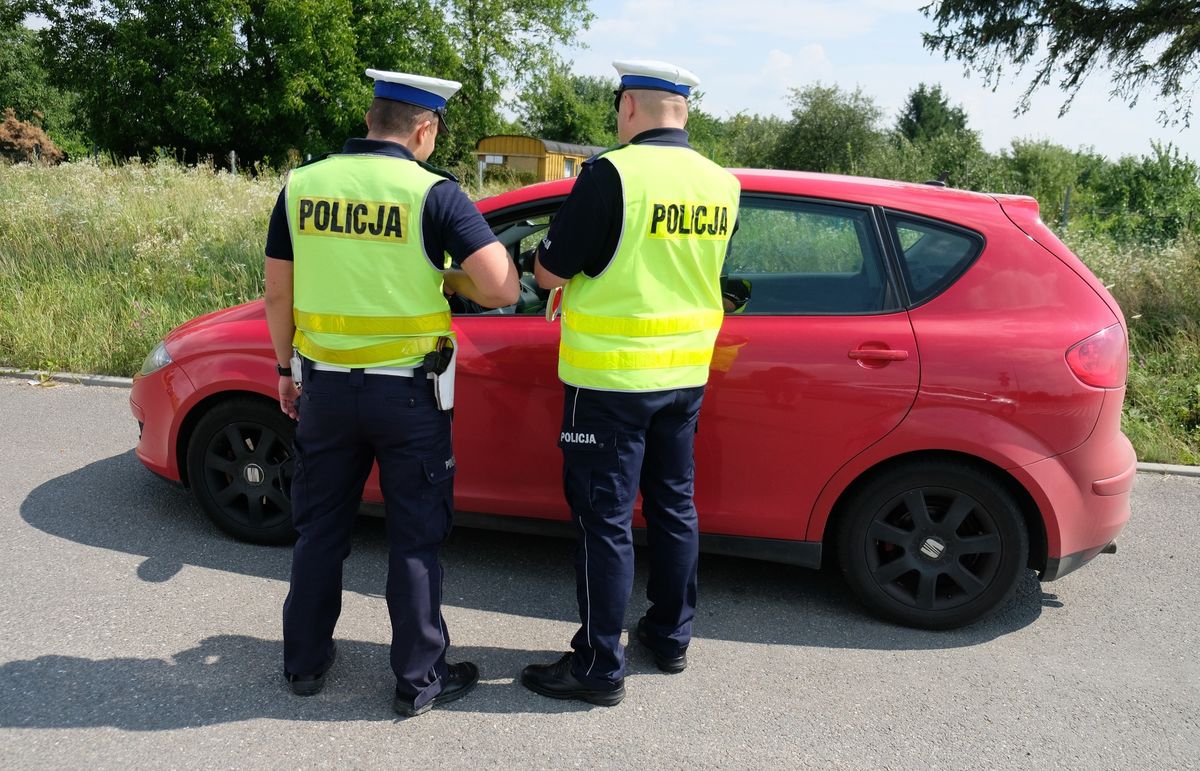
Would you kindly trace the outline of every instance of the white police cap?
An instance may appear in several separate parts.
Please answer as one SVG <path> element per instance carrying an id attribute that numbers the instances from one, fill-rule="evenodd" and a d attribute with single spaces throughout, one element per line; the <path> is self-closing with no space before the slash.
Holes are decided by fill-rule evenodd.
<path id="1" fill-rule="evenodd" d="M 613 65 L 620 77 L 620 86 L 621 90 L 634 89 L 646 89 L 667 91 L 689 97 L 693 87 L 698 86 L 700 82 L 697 76 L 688 70 L 666 62 L 649 60 L 615 60 Z"/>
<path id="2" fill-rule="evenodd" d="M 374 97 L 407 103 L 433 111 L 438 114 L 443 130 L 446 130 L 444 115 L 447 100 L 462 88 L 460 82 L 404 73 L 367 69 L 364 73 L 374 80 Z"/>

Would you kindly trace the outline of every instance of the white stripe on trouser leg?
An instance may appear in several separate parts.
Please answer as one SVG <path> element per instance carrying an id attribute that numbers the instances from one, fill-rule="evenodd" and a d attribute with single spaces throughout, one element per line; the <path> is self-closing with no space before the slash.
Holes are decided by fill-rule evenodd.
<path id="1" fill-rule="evenodd" d="M 588 560 L 587 537 L 586 529 L 583 524 L 582 517 L 579 517 L 578 520 L 582 533 L 583 544 L 585 560 L 584 568 L 585 588 L 585 602 L 587 606 L 587 610 L 584 622 L 585 632 L 589 646 L 593 648 L 593 658 L 584 676 L 589 676 L 594 666 L 597 654 L 597 649 L 591 638 L 590 625 L 590 613 L 591 609 L 590 594 L 590 581 Z"/>
<path id="2" fill-rule="evenodd" d="M 438 598 L 439 628 L 442 636 L 443 646 L 443 656 L 448 647 L 448 635 L 444 621 L 444 617 L 441 611 L 441 607 L 443 599 L 444 585 L 444 569 L 441 565 L 439 556 L 439 571 L 441 579 L 439 583 Z M 434 673 L 436 676 L 436 666 Z"/>
<path id="3" fill-rule="evenodd" d="M 587 607 L 587 611 L 584 624 L 585 632 L 589 646 L 593 648 L 593 658 L 585 674 L 587 677 L 593 669 L 597 655 L 597 649 L 591 637 L 590 626 L 590 613 L 591 609 L 590 594 L 590 583 L 587 540 L 587 533 L 580 516 L 578 519 L 582 534 L 583 545 L 585 560 L 584 568 L 585 590 L 585 600 Z M 576 387 L 572 410 L 572 427 L 576 427 L 576 414 L 580 388 Z"/>

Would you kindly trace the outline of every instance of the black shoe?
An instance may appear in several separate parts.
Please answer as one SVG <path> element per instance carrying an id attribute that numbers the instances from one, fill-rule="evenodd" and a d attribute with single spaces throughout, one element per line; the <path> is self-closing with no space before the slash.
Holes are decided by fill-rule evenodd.
<path id="1" fill-rule="evenodd" d="M 479 671 L 476 665 L 470 662 L 461 662 L 448 665 L 448 676 L 443 682 L 442 691 L 420 707 L 414 707 L 412 698 L 397 693 L 394 698 L 393 707 L 396 712 L 405 717 L 413 717 L 426 713 L 435 706 L 449 703 L 466 695 L 478 684 Z"/>
<path id="2" fill-rule="evenodd" d="M 639 642 L 652 653 L 656 666 L 660 671 L 671 674 L 682 673 L 687 666 L 686 646 L 677 656 L 666 656 L 659 653 L 651 646 L 649 634 L 645 626 L 645 616 L 638 620 L 636 631 L 636 636 Z"/>
<path id="3" fill-rule="evenodd" d="M 285 677 L 294 694 L 302 696 L 314 695 L 320 692 L 325 685 L 326 677 L 336 658 L 337 652 L 336 643 L 334 643 L 330 657 L 320 673 L 309 675 L 294 675 L 285 671 Z"/>
<path id="4" fill-rule="evenodd" d="M 571 670 L 572 653 L 566 653 L 557 662 L 547 665 L 529 665 L 522 670 L 521 681 L 524 686 L 536 693 L 553 698 L 581 700 L 598 706 L 616 706 L 624 697 L 625 693 L 623 677 L 611 689 L 597 689 L 587 687 L 574 676 Z"/>

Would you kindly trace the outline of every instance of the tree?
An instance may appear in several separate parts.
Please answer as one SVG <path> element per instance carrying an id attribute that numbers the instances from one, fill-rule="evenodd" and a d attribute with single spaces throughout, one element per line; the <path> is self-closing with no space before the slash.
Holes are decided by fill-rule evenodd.
<path id="1" fill-rule="evenodd" d="M 771 168 L 774 164 L 776 147 L 788 124 L 784 119 L 771 115 L 764 116 L 756 114 L 737 113 L 724 122 L 725 134 L 725 141 L 729 156 L 728 165 L 750 168 Z"/>
<path id="2" fill-rule="evenodd" d="M 346 137 L 364 132 L 363 116 L 372 98 L 372 86 L 362 71 L 368 67 L 416 72 L 463 81 L 464 88 L 447 109 L 452 133 L 441 138 L 435 160 L 448 166 L 470 157 L 478 138 L 498 126 L 497 107 L 503 89 L 529 79 L 549 59 L 550 42 L 571 42 L 578 26 L 591 19 L 583 0 L 449 0 L 365 0 L 42 0 L 39 7 L 50 23 L 39 35 L 43 55 L 58 84 L 78 88 L 83 119 L 99 145 L 123 155 L 151 154 L 161 147 L 182 151 L 189 158 L 235 151 L 246 161 L 265 159 L 281 164 L 290 154 L 315 154 L 339 148 Z"/>
<path id="3" fill-rule="evenodd" d="M 773 165 L 777 167 L 821 172 L 856 173 L 861 169 L 863 158 L 873 153 L 884 138 L 878 127 L 883 112 L 873 100 L 857 88 L 851 93 L 843 92 L 837 85 L 826 87 L 817 83 L 801 89 L 792 88 L 792 119 L 779 137 L 773 155 Z"/>
<path id="4" fill-rule="evenodd" d="M 0 28 L 8 28 L 21 26 L 26 16 L 37 11 L 37 0 L 0 0 Z"/>
<path id="5" fill-rule="evenodd" d="M 1013 139 L 1009 150 L 1001 151 L 1001 158 L 1009 172 L 1011 192 L 1033 196 L 1038 200 L 1043 218 L 1054 225 L 1061 220 L 1067 192 L 1071 190 L 1072 206 L 1080 207 L 1087 197 L 1086 183 L 1092 172 L 1105 162 L 1100 156 L 1084 151 L 1075 151 L 1045 140 Z"/>
<path id="6" fill-rule="evenodd" d="M 948 174 L 947 183 L 956 188 L 992 192 L 1014 192 L 1009 173 L 1000 159 L 989 153 L 982 147 L 978 134 L 969 130 L 946 131 L 918 142 L 913 142 L 901 134 L 896 134 L 891 141 L 883 142 L 861 163 L 861 173 L 870 176 L 921 183 L 937 179 L 944 173 Z"/>
<path id="7" fill-rule="evenodd" d="M 1173 239 L 1185 231 L 1200 232 L 1200 165 L 1180 154 L 1176 147 L 1155 142 L 1152 146 L 1152 154 L 1139 157 L 1123 156 L 1117 162 L 1098 168 L 1091 182 L 1093 196 L 1092 203 L 1097 209 L 1094 215 L 1102 228 L 1119 238 L 1143 241 Z"/>
<path id="8" fill-rule="evenodd" d="M 967 118 L 966 113 L 959 107 L 951 105 L 938 83 L 930 88 L 921 82 L 916 89 L 910 92 L 897 120 L 897 131 L 911 141 L 917 142 L 929 139 L 943 133 L 966 130 Z"/>
<path id="9" fill-rule="evenodd" d="M 75 125 L 73 113 L 74 95 L 51 86 L 47 72 L 41 63 L 35 33 L 22 25 L 23 14 L 0 14 L 0 109 L 11 108 L 15 114 L 13 119 L 30 122 L 46 131 L 57 143 L 72 153 L 80 153 L 86 150 L 86 146 Z"/>
<path id="10" fill-rule="evenodd" d="M 727 143 L 727 128 L 725 123 L 703 109 L 704 92 L 693 90 L 688 101 L 688 116 L 686 126 L 691 146 L 706 157 L 722 166 L 734 165 L 733 153 Z"/>
<path id="11" fill-rule="evenodd" d="M 602 77 L 571 75 L 555 70 L 545 79 L 529 84 L 522 96 L 520 118 L 524 131 L 539 138 L 579 144 L 608 146 L 616 143 L 616 114 L 613 108 L 614 82 Z"/>
<path id="12" fill-rule="evenodd" d="M 936 23 L 935 32 L 922 35 L 927 48 L 963 62 L 969 71 L 982 72 L 994 90 L 1010 61 L 1020 71 L 1032 64 L 1034 74 L 1017 107 L 1017 113 L 1027 111 L 1033 91 L 1052 82 L 1060 70 L 1059 86 L 1066 94 L 1059 115 L 1066 113 L 1083 82 L 1097 64 L 1106 64 L 1113 77 L 1112 95 L 1134 105 L 1145 89 L 1156 89 L 1159 96 L 1173 103 L 1174 115 L 1165 110 L 1160 114 L 1164 124 L 1190 123 L 1192 95 L 1200 62 L 1200 4 L 1190 0 L 984 0 L 943 0 L 926 5 L 921 11 Z"/>
<path id="13" fill-rule="evenodd" d="M 79 107 L 93 139 L 101 146 L 122 155 L 153 154 L 159 146 L 181 151 L 190 159 L 205 155 L 220 156 L 233 149 L 245 159 L 280 158 L 288 148 L 317 153 L 330 148 L 359 123 L 368 98 L 361 71 L 357 72 L 350 18 L 355 10 L 350 0 L 308 4 L 300 0 L 196 0 L 186 3 L 175 0 L 74 0 L 47 4 L 43 10 L 51 25 L 40 34 L 44 54 L 58 83 L 75 85 L 80 95 Z"/>
<path id="14" fill-rule="evenodd" d="M 556 64 L 553 49 L 573 43 L 578 30 L 587 28 L 593 17 L 586 0 L 447 0 L 452 42 L 461 60 L 460 79 L 464 88 L 451 103 L 454 131 L 447 144 L 445 157 L 465 161 L 471 158 L 478 139 L 496 132 L 502 123 L 497 108 L 506 87 L 520 89 L 536 79 L 547 77 Z"/>

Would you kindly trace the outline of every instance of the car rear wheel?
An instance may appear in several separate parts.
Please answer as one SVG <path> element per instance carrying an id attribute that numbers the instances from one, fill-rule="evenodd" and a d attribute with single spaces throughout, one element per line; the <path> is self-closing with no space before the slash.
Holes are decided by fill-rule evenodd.
<path id="1" fill-rule="evenodd" d="M 295 539 L 291 521 L 290 489 L 292 476 L 294 424 L 274 403 L 238 397 L 217 405 L 199 421 L 190 439 L 187 460 L 190 486 L 205 512 L 220 529 L 241 540 L 263 544 L 283 544 Z"/>
<path id="2" fill-rule="evenodd" d="M 866 606 L 881 617 L 904 625 L 934 629 L 954 628 L 982 619 L 1004 605 L 1013 595 L 1028 561 L 1028 534 L 1017 502 L 999 481 L 983 471 L 963 463 L 927 461 L 893 468 L 870 480 L 846 502 L 838 540 L 840 564 L 849 586 Z"/>

